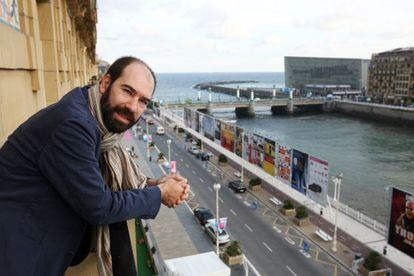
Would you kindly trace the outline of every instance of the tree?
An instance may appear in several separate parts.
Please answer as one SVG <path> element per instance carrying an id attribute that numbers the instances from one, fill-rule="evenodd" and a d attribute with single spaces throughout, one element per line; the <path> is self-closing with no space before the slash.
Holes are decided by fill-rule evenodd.
<path id="1" fill-rule="evenodd" d="M 308 217 L 308 213 L 306 207 L 304 206 L 298 206 L 296 209 L 296 218 L 301 219 Z"/>
<path id="2" fill-rule="evenodd" d="M 220 154 L 218 158 L 218 161 L 222 163 L 227 163 L 227 158 L 224 154 Z"/>
<path id="3" fill-rule="evenodd" d="M 370 271 L 377 270 L 379 269 L 379 264 L 381 261 L 381 256 L 378 252 L 374 251 L 371 251 L 365 259 L 364 263 L 364 267 Z"/>
<path id="4" fill-rule="evenodd" d="M 242 251 L 240 245 L 238 241 L 232 241 L 226 249 L 226 252 L 229 256 L 234 257 L 232 256 L 237 256 L 242 254 Z"/>
<path id="5" fill-rule="evenodd" d="M 259 178 L 254 178 L 250 180 L 249 183 L 250 186 L 257 186 L 261 184 L 262 180 Z"/>
<path id="6" fill-rule="evenodd" d="M 293 204 L 290 200 L 287 199 L 283 201 L 283 209 L 289 210 L 290 209 L 294 209 L 294 205 Z"/>

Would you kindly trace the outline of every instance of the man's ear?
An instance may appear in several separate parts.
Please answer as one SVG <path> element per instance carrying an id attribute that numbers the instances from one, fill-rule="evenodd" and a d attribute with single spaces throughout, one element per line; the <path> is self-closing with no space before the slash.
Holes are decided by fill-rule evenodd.
<path id="1" fill-rule="evenodd" d="M 101 95 L 105 93 L 110 85 L 111 81 L 111 76 L 109 74 L 105 74 L 102 79 L 99 85 L 99 92 Z"/>

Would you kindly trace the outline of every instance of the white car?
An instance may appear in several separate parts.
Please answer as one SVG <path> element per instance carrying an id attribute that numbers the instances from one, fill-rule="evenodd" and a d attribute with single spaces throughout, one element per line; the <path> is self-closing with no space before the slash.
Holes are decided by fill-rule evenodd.
<path id="1" fill-rule="evenodd" d="M 234 172 L 234 175 L 239 178 L 241 178 L 241 173 L 239 171 L 235 171 L 237 172 Z"/>
<path id="2" fill-rule="evenodd" d="M 215 244 L 216 242 L 216 233 L 217 229 L 215 221 L 214 220 L 210 220 L 206 225 L 205 223 L 205 230 Z M 219 231 L 218 240 L 219 245 L 225 244 L 229 242 L 230 240 L 230 238 L 227 232 L 223 229 L 220 233 Z"/>
<path id="3" fill-rule="evenodd" d="M 165 131 L 163 127 L 159 126 L 158 126 L 156 130 L 156 134 L 159 135 L 164 135 L 165 133 Z"/>
<path id="4" fill-rule="evenodd" d="M 200 149 L 196 146 L 191 146 L 188 150 L 191 154 L 196 155 L 199 153 L 200 153 Z"/>

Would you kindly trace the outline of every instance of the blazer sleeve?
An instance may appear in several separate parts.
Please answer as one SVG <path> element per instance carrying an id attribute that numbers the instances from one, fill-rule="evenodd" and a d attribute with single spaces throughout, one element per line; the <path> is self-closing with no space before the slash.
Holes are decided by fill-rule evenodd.
<path id="1" fill-rule="evenodd" d="M 94 131 L 86 121 L 69 119 L 60 124 L 54 131 L 40 154 L 39 163 L 40 171 L 44 176 L 76 213 L 93 225 L 105 225 L 133 218 L 139 218 L 146 219 L 155 217 L 160 209 L 161 199 L 161 192 L 158 186 L 117 192 L 112 192 L 104 182 L 95 153 L 98 140 Z"/>

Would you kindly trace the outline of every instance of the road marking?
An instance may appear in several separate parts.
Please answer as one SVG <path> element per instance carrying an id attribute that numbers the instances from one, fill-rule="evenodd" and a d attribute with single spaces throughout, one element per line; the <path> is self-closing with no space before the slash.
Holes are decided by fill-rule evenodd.
<path id="1" fill-rule="evenodd" d="M 261 276 L 261 275 L 257 270 L 248 259 L 245 255 L 244 257 L 246 258 L 244 258 L 247 264 L 252 270 L 256 276 Z"/>
<path id="2" fill-rule="evenodd" d="M 230 208 L 230 212 L 234 215 L 237 216 L 236 212 L 231 209 Z"/>
<path id="3" fill-rule="evenodd" d="M 304 250 L 302 249 L 298 250 L 307 258 L 310 258 L 312 256 Z"/>
<path id="4" fill-rule="evenodd" d="M 270 252 L 274 252 L 272 250 L 266 243 L 262 242 L 262 243 Z"/>
<path id="5" fill-rule="evenodd" d="M 282 231 L 282 229 L 281 231 L 278 227 L 274 226 L 273 225 L 273 229 L 274 229 L 279 233 L 283 232 Z"/>
<path id="6" fill-rule="evenodd" d="M 219 201 L 222 203 L 224 203 L 224 202 L 221 197 L 219 197 Z"/>
<path id="7" fill-rule="evenodd" d="M 192 169 L 193 174 L 195 174 L 197 173 L 193 170 Z"/>
<path id="8" fill-rule="evenodd" d="M 250 203 L 246 201 L 242 202 L 247 206 L 250 206 Z"/>
<path id="9" fill-rule="evenodd" d="M 214 173 L 211 174 L 213 175 L 211 176 L 216 177 L 216 174 Z"/>
<path id="10" fill-rule="evenodd" d="M 184 161 L 181 157 L 180 160 L 182 163 Z"/>
<path id="11" fill-rule="evenodd" d="M 286 236 L 285 239 L 286 240 L 292 245 L 296 244 L 295 243 L 291 238 Z"/>
<path id="12" fill-rule="evenodd" d="M 243 225 L 251 232 L 253 232 L 253 229 L 252 229 L 246 224 Z"/>
<path id="13" fill-rule="evenodd" d="M 212 193 L 213 191 L 210 187 L 207 187 Z"/>
<path id="14" fill-rule="evenodd" d="M 189 168 L 189 166 L 186 162 L 185 166 L 188 168 Z"/>
<path id="15" fill-rule="evenodd" d="M 204 183 L 203 182 L 205 181 L 201 178 L 200 177 L 200 182 Z"/>
<path id="16" fill-rule="evenodd" d="M 242 199 L 244 198 L 240 195 L 236 195 L 237 198 Z"/>
<path id="17" fill-rule="evenodd" d="M 359 247 L 357 246 L 352 245 L 351 248 L 354 250 L 359 250 Z"/>
<path id="18" fill-rule="evenodd" d="M 297 276 L 297 275 L 290 267 L 286 265 L 286 268 L 293 274 L 291 275 Z"/>

